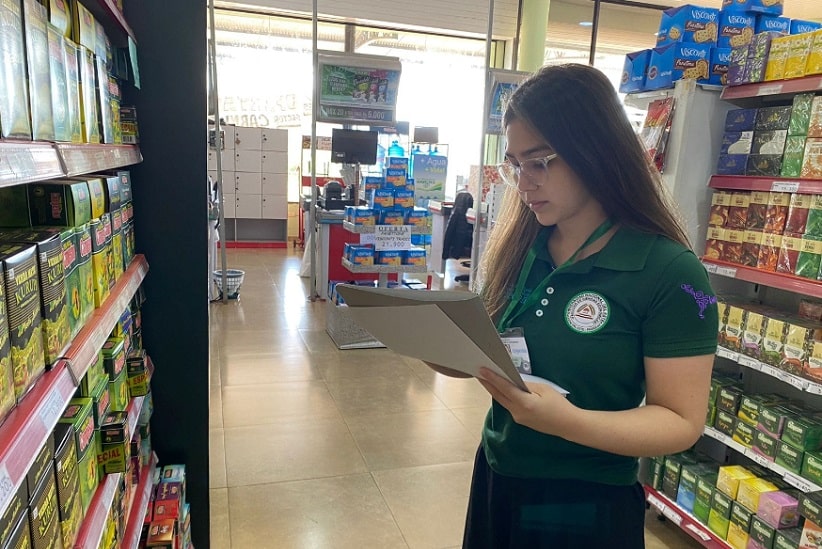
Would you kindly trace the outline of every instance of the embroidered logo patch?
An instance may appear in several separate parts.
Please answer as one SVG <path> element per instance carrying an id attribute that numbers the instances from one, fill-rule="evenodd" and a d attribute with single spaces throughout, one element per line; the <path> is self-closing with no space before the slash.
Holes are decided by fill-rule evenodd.
<path id="1" fill-rule="evenodd" d="M 717 299 L 716 297 L 694 289 L 690 284 L 682 284 L 681 287 L 684 291 L 693 297 L 699 309 L 698 315 L 700 319 L 704 319 L 704 313 L 708 306 L 717 303 Z"/>
<path id="2" fill-rule="evenodd" d="M 569 302 L 565 310 L 565 317 L 566 323 L 570 328 L 578 333 L 585 334 L 596 333 L 606 325 L 608 321 L 610 313 L 608 303 L 602 295 L 594 292 L 582 292 L 573 297 Z"/>

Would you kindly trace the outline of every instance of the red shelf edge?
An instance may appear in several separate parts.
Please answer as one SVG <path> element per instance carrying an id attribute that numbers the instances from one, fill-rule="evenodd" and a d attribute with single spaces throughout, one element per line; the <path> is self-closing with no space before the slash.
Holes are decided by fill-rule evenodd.
<path id="1" fill-rule="evenodd" d="M 90 547 L 98 547 L 103 533 L 107 516 L 111 508 L 120 478 L 125 473 L 112 473 L 105 476 L 95 492 L 80 528 L 75 545 L 75 549 L 82 549 Z M 128 415 L 129 427 L 133 429 L 136 423 L 144 397 L 134 397 L 128 405 Z"/>
<path id="2" fill-rule="evenodd" d="M 822 75 L 812 75 L 804 77 L 792 79 L 762 82 L 746 84 L 738 86 L 729 86 L 724 88 L 721 95 L 721 100 L 732 101 L 742 99 L 750 99 L 792 94 L 803 92 L 817 92 L 822 85 Z M 771 92 L 768 90 L 774 90 L 778 87 L 778 91 Z"/>
<path id="3" fill-rule="evenodd" d="M 735 175 L 711 175 L 709 187 L 715 189 L 751 191 L 770 191 L 793 192 L 803 194 L 822 194 L 822 180 L 812 179 L 793 178 Z M 791 187 L 796 186 L 795 190 L 784 191 L 778 187 Z"/>
<path id="4" fill-rule="evenodd" d="M 761 270 L 719 260 L 702 258 L 702 263 L 707 266 L 713 265 L 720 268 L 729 268 L 735 270 L 735 274 L 732 278 L 752 283 L 759 284 L 778 289 L 805 294 L 811 297 L 822 298 L 822 282 L 783 273 L 777 273 Z M 722 276 L 728 276 L 721 273 L 712 273 Z"/>
<path id="5" fill-rule="evenodd" d="M 98 0 L 98 2 L 118 25 L 122 28 L 123 32 L 130 36 L 135 43 L 137 42 L 132 30 L 126 21 L 124 15 L 116 6 L 115 2 L 112 0 Z"/>
<path id="6" fill-rule="evenodd" d="M 153 472 L 158 463 L 158 459 L 156 454 L 152 453 L 151 459 L 141 472 L 139 481 L 129 514 L 128 520 L 121 544 L 121 549 L 136 549 L 139 544 L 143 524 L 148 507 L 151 492 Z"/>
<path id="7" fill-rule="evenodd" d="M 646 501 L 658 510 L 672 522 L 671 517 L 665 513 L 666 508 L 672 513 L 679 517 L 680 522 L 677 526 L 704 547 L 709 548 L 731 549 L 732 547 L 715 535 L 707 526 L 702 524 L 688 513 L 680 508 L 676 503 L 670 500 L 667 496 L 647 485 L 643 485 L 646 495 Z M 661 507 L 652 500 L 655 498 L 663 503 L 664 507 Z M 702 533 L 709 538 L 707 540 L 700 536 L 697 531 Z"/>

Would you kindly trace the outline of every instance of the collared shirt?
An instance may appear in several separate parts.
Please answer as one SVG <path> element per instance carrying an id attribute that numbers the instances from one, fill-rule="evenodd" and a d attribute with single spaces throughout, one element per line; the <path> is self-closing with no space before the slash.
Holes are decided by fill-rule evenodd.
<path id="1" fill-rule="evenodd" d="M 571 391 L 568 397 L 579 408 L 612 411 L 631 409 L 639 406 L 645 395 L 644 357 L 665 358 L 713 354 L 716 349 L 718 323 L 716 301 L 704 267 L 691 251 L 668 238 L 621 227 L 600 252 L 553 272 L 547 242 L 551 228 L 543 229 L 533 244 L 537 256 L 527 281 L 525 294 L 532 292 L 550 277 L 542 298 L 526 309 L 518 309 L 510 325 L 522 327 L 528 347 L 533 374 L 550 380 Z M 518 425 L 504 408 L 494 402 L 488 414 L 483 432 L 483 443 L 490 466 L 500 474 L 521 477 L 580 478 L 610 484 L 629 484 L 635 482 L 638 465 L 636 458 L 621 456 L 583 446 Z"/>

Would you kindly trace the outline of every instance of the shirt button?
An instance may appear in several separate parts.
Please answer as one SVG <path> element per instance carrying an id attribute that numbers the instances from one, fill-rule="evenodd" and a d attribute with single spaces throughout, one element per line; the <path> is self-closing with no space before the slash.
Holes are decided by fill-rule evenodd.
<path id="1" fill-rule="evenodd" d="M 550 295 L 554 293 L 554 289 L 553 287 L 549 287 L 546 289 L 546 293 Z"/>
<path id="2" fill-rule="evenodd" d="M 549 300 L 546 298 L 545 298 L 541 300 L 541 303 L 543 306 L 547 306 L 549 304 Z"/>
<path id="3" fill-rule="evenodd" d="M 537 310 L 535 314 L 536 314 L 537 317 L 542 317 L 544 313 L 543 310 L 539 309 L 540 310 Z"/>

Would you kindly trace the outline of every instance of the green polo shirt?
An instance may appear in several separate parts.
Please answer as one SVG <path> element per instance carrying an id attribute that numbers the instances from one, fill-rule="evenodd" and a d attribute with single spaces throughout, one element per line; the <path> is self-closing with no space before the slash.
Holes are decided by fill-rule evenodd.
<path id="1" fill-rule="evenodd" d="M 544 296 L 533 305 L 517 313 L 510 325 L 522 327 L 528 347 L 533 374 L 550 380 L 571 391 L 567 399 L 582 409 L 617 411 L 638 407 L 645 396 L 644 357 L 677 357 L 713 354 L 716 349 L 718 323 L 716 301 L 705 270 L 698 258 L 688 249 L 670 239 L 621 227 L 600 252 L 552 272 L 547 243 L 551 228 L 543 229 L 533 245 L 537 254 L 527 281 L 522 301 L 533 291 L 540 291 Z M 615 485 L 628 485 L 636 481 L 639 460 L 590 448 L 516 424 L 508 411 L 494 401 L 486 419 L 482 439 L 488 462 L 495 472 L 512 477 L 581 479 Z M 549 285 L 540 287 L 547 277 Z"/>

